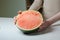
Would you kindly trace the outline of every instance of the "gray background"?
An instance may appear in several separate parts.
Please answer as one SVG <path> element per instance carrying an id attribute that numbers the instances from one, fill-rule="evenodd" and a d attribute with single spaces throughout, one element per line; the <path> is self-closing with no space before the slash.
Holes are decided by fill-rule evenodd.
<path id="1" fill-rule="evenodd" d="M 25 0 L 0 0 L 0 17 L 14 17 L 17 13 L 18 10 L 25 10 L 26 8 L 26 6 L 25 2 L 26 4 Z"/>

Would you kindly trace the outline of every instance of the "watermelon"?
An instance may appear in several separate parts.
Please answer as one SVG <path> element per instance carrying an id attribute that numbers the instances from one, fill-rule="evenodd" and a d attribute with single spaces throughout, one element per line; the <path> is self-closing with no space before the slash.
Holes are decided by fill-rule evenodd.
<path id="1" fill-rule="evenodd" d="M 27 11 L 18 12 L 20 13 L 16 16 L 15 21 L 18 28 L 24 33 L 31 33 L 37 30 L 38 30 L 38 29 L 43 22 L 43 18 L 40 12 L 33 10 L 25 10 Z"/>

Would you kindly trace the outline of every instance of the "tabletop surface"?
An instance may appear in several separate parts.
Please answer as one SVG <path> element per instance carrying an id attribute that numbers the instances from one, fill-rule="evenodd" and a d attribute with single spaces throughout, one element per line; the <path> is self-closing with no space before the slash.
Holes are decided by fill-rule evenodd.
<path id="1" fill-rule="evenodd" d="M 0 17 L 0 40 L 60 40 L 60 21 L 57 22 L 52 25 L 46 30 L 43 32 L 33 34 L 27 35 L 22 33 L 16 26 L 15 24 L 14 26 L 13 19 L 14 18 L 6 18 Z"/>

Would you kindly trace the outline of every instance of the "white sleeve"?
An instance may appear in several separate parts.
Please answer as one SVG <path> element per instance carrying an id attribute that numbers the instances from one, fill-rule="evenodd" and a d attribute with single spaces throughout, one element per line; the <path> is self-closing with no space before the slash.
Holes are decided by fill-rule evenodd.
<path id="1" fill-rule="evenodd" d="M 39 10 L 42 6 L 41 7 L 42 1 L 43 0 L 34 0 L 34 1 L 30 7 L 29 10 Z"/>

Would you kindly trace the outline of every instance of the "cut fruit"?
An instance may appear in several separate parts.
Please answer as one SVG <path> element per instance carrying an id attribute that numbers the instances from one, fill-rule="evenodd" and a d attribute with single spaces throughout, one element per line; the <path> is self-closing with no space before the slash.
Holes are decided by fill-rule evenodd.
<path id="1" fill-rule="evenodd" d="M 40 12 L 33 10 L 26 10 L 28 11 L 24 11 L 17 15 L 16 18 L 17 21 L 16 22 L 17 27 L 23 31 L 23 32 L 28 33 L 32 32 L 40 27 L 40 26 L 43 22 L 43 18 Z"/>

